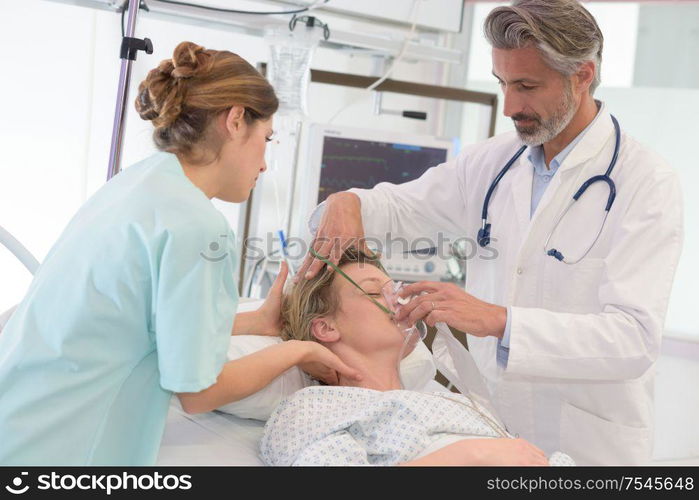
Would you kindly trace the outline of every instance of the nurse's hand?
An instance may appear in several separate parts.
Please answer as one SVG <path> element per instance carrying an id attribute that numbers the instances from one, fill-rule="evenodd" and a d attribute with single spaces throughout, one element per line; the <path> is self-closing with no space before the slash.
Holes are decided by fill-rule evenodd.
<path id="1" fill-rule="evenodd" d="M 277 336 L 281 334 L 281 307 L 283 288 L 288 275 L 288 267 L 287 263 L 283 261 L 280 266 L 280 270 L 262 306 L 256 311 L 257 315 L 258 329 L 256 333 L 260 335 Z"/>
<path id="2" fill-rule="evenodd" d="M 281 303 L 283 288 L 288 275 L 288 268 L 286 263 L 282 262 L 279 273 L 264 302 L 257 310 L 248 312 L 237 313 L 233 325 L 232 335 L 259 335 L 278 336 L 281 332 Z"/>
<path id="3" fill-rule="evenodd" d="M 400 293 L 401 298 L 418 295 L 405 305 L 400 306 L 396 314 L 396 320 L 401 321 L 405 319 L 412 325 L 420 319 L 430 326 L 434 326 L 438 322 L 443 322 L 450 326 L 463 332 L 482 337 L 489 336 L 502 337 L 506 326 L 507 308 L 485 302 L 468 293 L 454 283 L 423 281 L 404 286 Z"/>
<path id="4" fill-rule="evenodd" d="M 359 382 L 362 378 L 358 371 L 350 367 L 340 360 L 340 358 L 331 351 L 317 342 L 311 341 L 297 341 L 304 351 L 302 355 L 302 360 L 298 365 L 302 370 L 315 379 L 320 380 L 329 385 L 338 385 L 340 381 L 340 375 Z"/>
<path id="5" fill-rule="evenodd" d="M 361 207 L 359 197 L 353 193 L 346 192 L 334 193 L 327 198 L 324 212 L 314 239 L 311 245 L 315 252 L 337 265 L 344 251 L 349 247 L 353 246 L 369 255 L 373 255 L 366 245 L 361 214 Z M 294 280 L 297 281 L 302 278 L 309 279 L 313 277 L 326 265 L 323 261 L 316 258 L 309 252 L 306 257 Z M 333 268 L 329 268 L 328 272 L 333 272 Z"/>

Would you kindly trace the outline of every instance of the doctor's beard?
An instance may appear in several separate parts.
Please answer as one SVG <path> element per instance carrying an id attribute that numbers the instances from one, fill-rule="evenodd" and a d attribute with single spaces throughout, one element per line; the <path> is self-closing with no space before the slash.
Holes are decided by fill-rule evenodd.
<path id="1" fill-rule="evenodd" d="M 511 116 L 512 121 L 525 119 L 532 120 L 536 123 L 529 126 L 515 125 L 518 135 L 522 142 L 528 146 L 537 146 L 548 142 L 552 140 L 562 132 L 568 125 L 577 111 L 574 98 L 572 92 L 572 84 L 568 80 L 564 86 L 564 92 L 561 101 L 554 112 L 548 119 L 544 120 L 537 114 L 532 114 L 518 113 Z"/>

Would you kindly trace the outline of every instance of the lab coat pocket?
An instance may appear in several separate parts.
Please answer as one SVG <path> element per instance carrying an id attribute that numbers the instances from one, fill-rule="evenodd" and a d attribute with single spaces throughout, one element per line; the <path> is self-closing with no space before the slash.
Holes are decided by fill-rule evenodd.
<path id="1" fill-rule="evenodd" d="M 565 402 L 562 409 L 560 429 L 561 438 L 561 451 L 571 456 L 578 465 L 626 465 L 643 463 L 649 459 L 650 453 L 650 429 L 643 427 L 633 427 L 610 421 Z"/>
<path id="2" fill-rule="evenodd" d="M 606 278 L 606 266 L 603 258 L 585 258 L 576 264 L 570 265 L 550 258 L 545 261 L 545 275 L 543 295 L 544 302 L 550 310 L 555 311 L 574 313 L 584 313 L 599 312 L 601 308 L 598 292 L 601 285 Z"/>

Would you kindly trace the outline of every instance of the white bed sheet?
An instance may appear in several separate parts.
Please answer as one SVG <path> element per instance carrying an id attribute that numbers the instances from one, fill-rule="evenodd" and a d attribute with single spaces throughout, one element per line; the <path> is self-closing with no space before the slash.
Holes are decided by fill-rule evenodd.
<path id="1" fill-rule="evenodd" d="M 186 414 L 179 405 L 177 398 L 173 397 L 158 458 L 157 465 L 224 465 L 255 466 L 264 465 L 258 455 L 258 444 L 263 434 L 264 422 L 256 420 L 239 418 L 232 415 L 216 412 L 193 415 Z"/>
<path id="2" fill-rule="evenodd" d="M 259 442 L 263 434 L 265 422 L 251 419 L 244 419 L 220 412 L 213 412 L 195 415 L 188 415 L 182 410 L 176 397 L 172 397 L 165 430 L 156 465 L 180 466 L 185 465 L 223 465 L 256 466 L 264 465 L 258 454 Z M 445 387 L 433 380 L 428 383 L 424 390 L 431 391 L 441 390 L 448 391 Z"/>

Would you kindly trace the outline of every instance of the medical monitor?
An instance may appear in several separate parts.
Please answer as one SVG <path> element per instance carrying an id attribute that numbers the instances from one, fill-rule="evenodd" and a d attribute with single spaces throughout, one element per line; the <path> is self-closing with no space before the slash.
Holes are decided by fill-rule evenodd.
<path id="1" fill-rule="evenodd" d="M 306 157 L 299 165 L 298 193 L 297 203 L 300 226 L 306 225 L 308 215 L 314 207 L 333 193 L 353 188 L 371 188 L 382 182 L 401 184 L 418 178 L 428 169 L 452 158 L 455 149 L 452 141 L 433 137 L 392 131 L 386 131 L 320 124 L 311 124 L 307 130 Z M 434 263 L 425 266 L 425 258 L 413 265 L 405 263 L 404 269 L 428 275 L 439 272 Z M 305 227 L 298 227 L 301 235 L 310 236 Z"/>
<path id="2" fill-rule="evenodd" d="M 431 138 L 414 138 L 398 137 L 394 139 L 373 134 L 369 137 L 359 138 L 360 134 L 354 134 L 327 127 L 318 139 L 322 141 L 322 149 L 318 158 L 320 171 L 317 202 L 322 202 L 331 194 L 351 188 L 364 188 L 369 189 L 381 182 L 400 184 L 420 177 L 428 168 L 445 162 L 449 156 L 452 143 L 435 141 Z"/>

